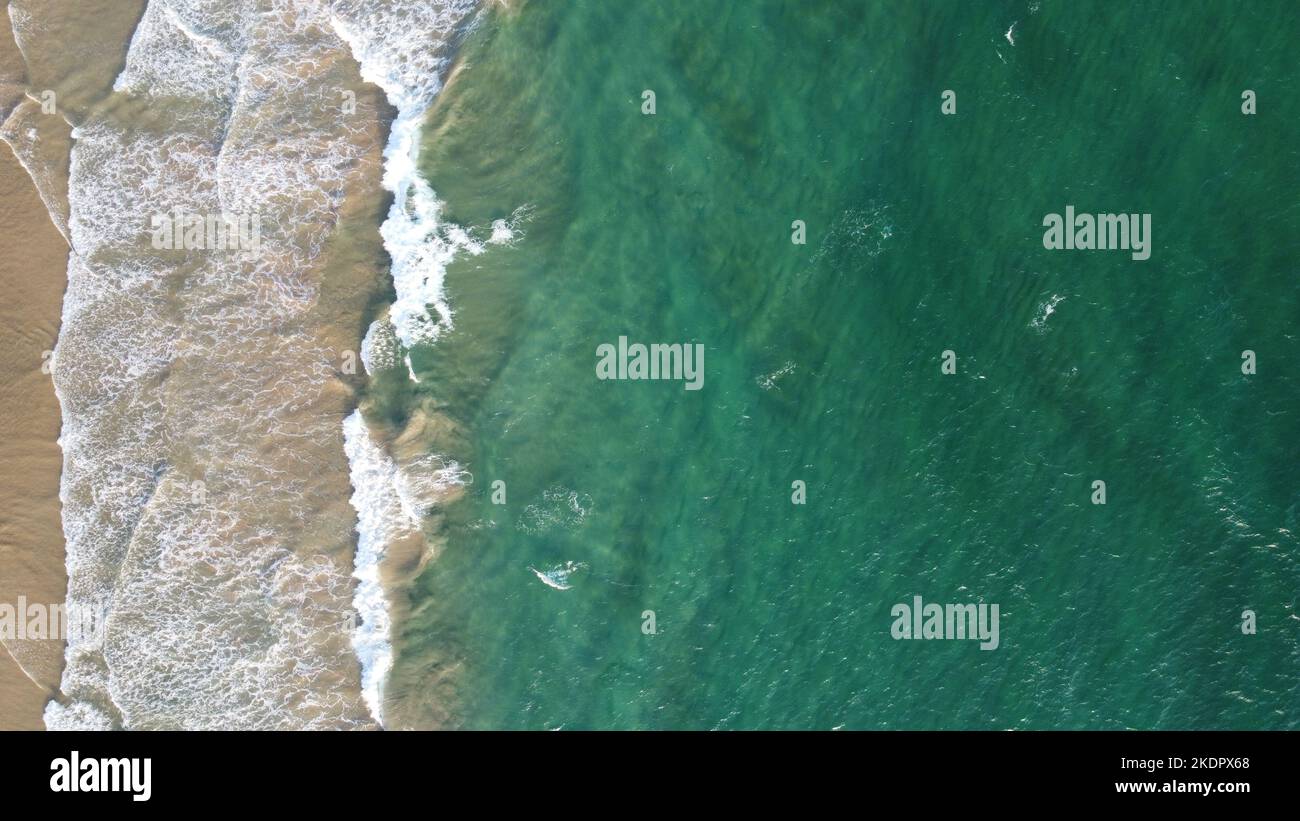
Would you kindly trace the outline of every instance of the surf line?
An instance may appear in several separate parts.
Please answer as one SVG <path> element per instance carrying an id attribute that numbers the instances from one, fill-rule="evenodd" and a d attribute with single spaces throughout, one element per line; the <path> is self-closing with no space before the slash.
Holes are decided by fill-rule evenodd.
<path id="1" fill-rule="evenodd" d="M 452 324 L 452 313 L 444 294 L 445 269 L 460 250 L 473 254 L 483 253 L 483 245 L 453 223 L 444 226 L 441 219 L 442 203 L 420 173 L 418 164 L 424 120 L 442 86 L 438 75 L 443 66 L 432 60 L 421 83 L 405 84 L 403 66 L 393 66 L 388 43 L 368 41 L 337 16 L 331 20 L 336 33 L 348 44 L 360 66 L 362 79 L 382 89 L 389 103 L 397 110 L 383 152 L 382 187 L 394 196 L 380 232 L 390 263 L 390 272 L 396 296 L 387 313 L 402 347 L 409 376 L 417 382 L 409 352 L 416 344 L 431 343 Z"/>
<path id="2" fill-rule="evenodd" d="M 393 64 L 394 51 L 405 60 L 401 45 L 368 38 L 335 15 L 330 22 L 359 64 L 362 79 L 380 88 L 396 111 L 383 152 L 382 187 L 393 194 L 393 201 L 380 232 L 389 260 L 396 298 L 387 315 L 401 344 L 409 377 L 417 382 L 409 351 L 418 342 L 432 342 L 450 322 L 450 311 L 443 299 L 443 274 L 456 246 L 438 238 L 440 204 L 417 170 L 422 121 L 441 86 L 436 76 L 437 64 L 429 65 L 424 84 L 406 85 L 401 67 Z M 344 441 L 354 492 L 350 500 L 357 513 L 357 545 L 354 558 L 354 612 L 361 614 L 361 622 L 352 631 L 352 645 L 361 667 L 362 696 L 375 722 L 384 727 L 384 692 L 393 661 L 391 606 L 379 573 L 391 536 L 406 532 L 413 524 L 404 520 L 397 502 L 397 469 L 381 446 L 373 441 L 359 408 L 344 420 Z M 432 304 L 438 313 L 437 321 L 427 311 Z"/>

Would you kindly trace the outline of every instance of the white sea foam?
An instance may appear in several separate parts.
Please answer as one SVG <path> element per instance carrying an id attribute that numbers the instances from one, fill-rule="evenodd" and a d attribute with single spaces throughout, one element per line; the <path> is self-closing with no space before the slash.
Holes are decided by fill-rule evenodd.
<path id="1" fill-rule="evenodd" d="M 352 645 L 362 665 L 363 694 L 372 715 L 382 723 L 382 699 L 384 682 L 392 664 L 391 623 L 388 604 L 380 576 L 380 566 L 386 547 L 392 540 L 409 534 L 418 524 L 404 509 L 398 491 L 398 471 L 396 465 L 372 439 L 359 410 L 346 417 L 344 424 L 344 438 L 354 491 L 350 500 L 358 515 L 358 539 L 354 575 L 357 581 L 353 602 L 359 620 L 352 636 Z"/>
<path id="2" fill-rule="evenodd" d="M 348 76 L 348 47 L 332 33 L 337 4 L 312 0 L 151 0 L 134 34 L 115 91 L 145 101 L 162 127 L 136 128 L 93 115 L 75 129 L 69 184 L 72 254 L 53 377 L 63 412 L 61 489 L 70 603 L 108 602 L 102 633 L 69 642 L 61 688 L 68 700 L 46 708 L 50 728 L 325 728 L 374 726 L 371 697 L 348 685 L 362 677 L 344 621 L 356 594 L 369 611 L 373 586 L 355 587 L 348 551 L 349 516 L 323 503 L 347 483 L 344 441 L 329 406 L 336 355 L 317 311 L 326 241 L 336 226 L 345 186 L 365 170 L 366 126 L 338 116 L 338 89 Z M 192 212 L 259 212 L 263 226 L 261 254 L 161 254 L 149 247 L 145 232 L 148 215 L 180 207 Z M 388 631 L 380 615 L 365 622 L 382 639 Z M 381 535 L 370 518 L 362 526 Z"/>
<path id="3" fill-rule="evenodd" d="M 380 232 L 389 257 L 396 298 L 386 317 L 371 324 L 363 341 L 361 354 L 367 373 L 373 375 L 402 361 L 412 381 L 418 382 L 408 350 L 417 344 L 433 342 L 453 321 L 443 288 L 446 268 L 458 253 L 480 254 L 485 249 L 463 229 L 440 218 L 443 206 L 418 170 L 420 130 L 447 67 L 450 38 L 477 5 L 476 0 L 395 0 L 379 15 L 363 0 L 337 0 L 332 7 L 331 26 L 351 49 L 364 79 L 380 87 L 397 111 L 384 152 L 383 186 L 395 197 Z M 459 465 L 430 456 L 401 468 L 371 439 L 358 412 L 345 422 L 345 438 L 355 491 L 351 501 L 358 512 L 357 591 L 355 605 L 362 618 L 353 643 L 363 668 L 363 690 L 372 715 L 382 723 L 383 684 L 391 666 L 390 619 L 378 569 L 386 543 L 414 529 L 445 485 L 463 483 L 466 475 Z"/>
<path id="4" fill-rule="evenodd" d="M 382 723 L 384 683 L 394 661 L 390 635 L 392 620 L 381 574 L 387 546 L 396 540 L 420 533 L 421 524 L 430 507 L 442 500 L 448 488 L 466 483 L 468 476 L 457 463 L 430 454 L 419 456 L 400 465 L 373 439 L 361 413 L 358 409 L 344 420 L 344 439 L 354 492 L 350 500 L 358 515 L 357 531 L 358 537 L 354 575 L 357 582 L 353 602 L 359 620 L 352 636 L 352 645 L 362 665 L 363 694 L 372 715 Z"/>
<path id="5" fill-rule="evenodd" d="M 579 562 L 568 561 L 561 565 L 556 565 L 544 571 L 530 566 L 529 568 L 539 580 L 548 586 L 558 590 L 564 591 L 572 588 L 571 578 L 574 574 L 586 569 L 587 564 Z"/>
<path id="6" fill-rule="evenodd" d="M 526 204 L 515 209 L 508 219 L 500 219 L 494 220 L 491 227 L 492 231 L 487 244 L 513 246 L 523 237 L 521 226 L 531 218 L 533 211 L 533 206 Z"/>
<path id="7" fill-rule="evenodd" d="M 69 183 L 71 258 L 53 374 L 63 412 L 61 489 L 70 603 L 108 602 L 104 631 L 68 644 L 61 690 L 68 698 L 45 711 L 50 728 L 372 728 L 381 714 L 384 677 L 392 663 L 389 616 L 377 569 L 386 543 L 419 527 L 419 518 L 445 487 L 468 481 L 461 466 L 433 456 L 398 466 L 367 434 L 356 413 L 341 430 L 330 408 L 337 354 L 318 310 L 328 240 L 338 223 L 344 190 L 370 167 L 361 161 L 374 146 L 365 118 L 340 116 L 338 91 L 351 81 L 352 54 L 400 109 L 385 153 L 384 182 L 396 199 L 383 231 L 400 297 L 390 320 L 372 326 L 361 349 L 368 372 L 395 365 L 412 343 L 431 340 L 451 320 L 441 292 L 442 270 L 455 253 L 483 251 L 469 233 L 439 220 L 441 205 L 416 170 L 420 123 L 440 85 L 452 33 L 475 6 L 470 0 L 393 0 L 378 6 L 364 0 L 150 0 L 134 33 L 114 91 L 144 102 L 150 125 L 137 128 L 115 116 L 92 114 L 74 130 Z M 159 253 L 146 240 L 147 215 L 179 209 L 199 213 L 258 213 L 263 221 L 259 254 Z M 350 474 L 359 540 L 355 565 L 346 550 L 351 522 L 329 501 Z M 10 7 L 11 18 L 39 36 L 43 6 Z M 354 632 L 345 630 L 348 611 L 364 616 Z"/>
<path id="8" fill-rule="evenodd" d="M 1042 332 L 1045 328 L 1050 317 L 1056 312 L 1056 308 L 1065 298 L 1064 296 L 1053 294 L 1050 298 L 1039 305 L 1036 312 L 1035 317 L 1031 320 L 1030 327 L 1037 331 Z"/>
<path id="9" fill-rule="evenodd" d="M 385 317 L 376 320 L 369 326 L 361 344 L 360 357 L 367 373 L 372 376 L 396 366 L 400 360 L 400 352 L 392 323 Z"/>
<path id="10" fill-rule="evenodd" d="M 397 0 L 383 15 L 362 12 L 364 0 L 344 0 L 335 4 L 334 29 L 350 46 L 363 78 L 381 88 L 397 111 L 384 153 L 385 165 L 383 184 L 395 197 L 381 232 L 389 258 L 397 297 L 388 314 L 404 347 L 433 341 L 452 324 L 452 311 L 445 299 L 443 286 L 446 268 L 458 253 L 482 254 L 484 247 L 465 230 L 440 218 L 443 206 L 418 170 L 421 125 L 439 89 L 449 59 L 446 46 L 450 37 L 477 5 L 476 0 L 444 0 L 440 2 Z"/>
<path id="11" fill-rule="evenodd" d="M 517 530 L 531 534 L 542 534 L 558 530 L 574 530 L 581 526 L 595 505 L 590 495 L 558 485 L 547 489 L 543 492 L 541 501 L 530 504 L 525 507 L 516 525 Z"/>

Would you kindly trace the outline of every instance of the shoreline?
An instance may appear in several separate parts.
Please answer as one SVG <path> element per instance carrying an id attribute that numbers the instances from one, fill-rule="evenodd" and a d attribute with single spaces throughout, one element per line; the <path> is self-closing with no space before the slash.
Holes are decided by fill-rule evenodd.
<path id="1" fill-rule="evenodd" d="M 57 441 L 61 428 L 61 412 L 47 364 L 59 332 L 69 250 L 66 240 L 54 222 L 34 182 L 11 145 L 0 145 L 0 283 L 8 296 L 0 310 L 0 344 L 7 355 L 0 359 L 0 411 L 10 422 L 9 435 L 0 440 L 0 455 L 8 479 L 0 484 L 0 604 L 17 607 L 20 595 L 30 602 L 45 605 L 61 603 L 65 598 L 66 575 L 59 489 L 63 455 Z M 0 642 L 0 730 L 44 730 L 43 713 L 46 702 L 57 693 L 63 666 L 62 640 L 12 640 Z M 0 122 L 26 101 L 27 69 L 10 27 L 5 2 L 4 31 L 0 36 Z"/>
<path id="2" fill-rule="evenodd" d="M 335 31 L 350 49 L 362 79 L 383 96 L 391 110 L 383 142 L 381 183 L 387 209 L 375 232 L 386 263 L 385 301 L 376 304 L 360 347 L 364 381 L 355 407 L 342 424 L 356 518 L 353 563 L 353 606 L 361 621 L 351 640 L 362 671 L 362 689 L 369 710 L 381 728 L 390 714 L 389 676 L 396 658 L 395 638 L 410 607 L 406 589 L 434 552 L 426 527 L 429 512 L 462 493 L 460 467 L 426 452 L 422 418 L 409 419 L 400 434 L 368 417 L 373 380 L 386 371 L 404 368 L 412 384 L 418 383 L 409 352 L 419 344 L 432 344 L 451 324 L 451 310 L 444 297 L 443 278 L 450 259 L 460 252 L 482 252 L 466 237 L 448 233 L 439 213 L 444 205 L 420 173 L 418 159 L 425 126 L 456 70 L 459 41 L 482 12 L 471 3 L 448 29 L 438 31 L 444 38 L 433 52 L 446 54 L 446 71 L 435 58 L 423 75 L 414 78 L 396 66 L 361 32 L 335 19 Z"/>
<path id="3" fill-rule="evenodd" d="M 76 5 L 76 0 L 53 0 L 50 18 L 39 28 L 27 28 L 22 14 L 14 18 L 0 64 L 0 121 L 13 111 L 0 179 L 4 192 L 4 283 L 8 288 L 9 334 L 3 400 L 15 425 L 5 451 L 10 500 L 0 524 L 0 603 L 63 604 L 70 597 L 65 532 L 77 543 L 74 530 L 66 530 L 62 505 L 85 501 L 76 494 L 68 495 L 64 447 L 62 409 L 51 370 L 65 382 L 76 377 L 52 357 L 67 310 L 69 258 L 69 171 L 72 125 L 106 118 L 130 122 L 141 116 L 134 101 L 112 91 L 141 19 L 142 2 L 112 6 L 112 0 Z M 400 118 L 381 85 L 354 75 L 343 82 L 354 87 L 364 112 L 348 131 L 360 150 L 320 271 L 318 301 L 310 314 L 325 350 L 356 351 L 373 309 L 392 288 L 392 259 L 383 243 L 383 226 L 392 215 L 393 195 L 381 183 L 389 171 L 384 156 Z M 53 711 L 57 717 L 96 695 L 75 686 L 62 696 L 66 645 L 62 640 L 31 640 L 21 648 L 9 641 L 0 656 L 0 729 L 43 729 L 52 696 L 64 707 Z M 428 556 L 420 523 L 410 520 L 364 567 L 360 538 L 351 538 L 353 584 L 368 580 L 371 594 L 382 588 L 386 615 L 398 616 L 404 610 L 401 589 L 406 576 Z M 346 514 L 354 526 L 363 518 L 344 493 L 316 492 L 314 526 L 289 537 L 295 560 L 322 559 L 338 563 L 341 545 L 330 545 L 341 529 L 324 525 Z M 338 370 L 304 414 L 349 417 L 364 403 L 364 376 Z M 428 466 L 414 454 L 392 454 L 387 437 L 362 426 L 393 469 L 409 460 L 417 470 Z M 383 715 L 383 664 L 369 675 L 368 702 L 375 719 Z M 357 651 L 351 672 L 339 671 L 344 690 L 360 689 L 366 653 Z M 67 43 L 93 49 L 95 59 L 69 61 Z M 41 111 L 43 89 L 54 89 L 59 100 L 55 113 Z M 429 108 L 426 103 L 407 124 L 417 137 Z M 410 487 L 403 481 L 400 495 L 424 496 L 440 488 Z M 358 56 L 374 58 L 373 39 L 363 50 L 344 59 L 362 69 Z M 114 25 L 89 27 L 96 10 L 112 17 Z M 75 345 L 65 366 L 81 362 Z M 387 263 L 377 268 L 363 262 L 377 257 Z M 342 448 L 328 466 L 347 460 Z M 387 620 L 367 619 L 362 623 L 377 628 Z M 391 621 L 383 631 L 386 647 L 391 639 Z M 319 492 L 329 484 L 318 470 Z M 337 638 L 330 638 L 321 647 L 336 647 Z"/>
<path id="4" fill-rule="evenodd" d="M 54 350 L 62 332 L 69 262 L 69 180 L 73 125 L 108 97 L 144 8 L 144 0 L 49 0 L 40 7 L 42 26 L 32 29 L 29 6 L 1 0 L 4 33 L 0 34 L 0 120 L 4 145 L 0 150 L 0 283 L 11 297 L 5 303 L 0 342 L 6 354 L 0 388 L 0 407 L 11 421 L 11 435 L 0 446 L 9 482 L 0 482 L 0 602 L 16 608 L 20 597 L 35 606 L 66 605 L 68 581 L 63 513 L 63 413 L 54 378 Z M 0 729 L 47 730 L 44 718 L 49 704 L 63 699 L 60 688 L 66 659 L 63 636 L 5 642 L 0 660 Z M 41 108 L 48 92 L 54 111 Z"/>

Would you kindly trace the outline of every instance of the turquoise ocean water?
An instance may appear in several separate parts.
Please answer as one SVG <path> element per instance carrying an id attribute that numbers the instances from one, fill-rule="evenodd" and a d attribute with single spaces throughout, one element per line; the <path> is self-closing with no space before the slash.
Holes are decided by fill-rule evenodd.
<path id="1" fill-rule="evenodd" d="M 1300 468 L 1297 93 L 1300 6 L 1293 3 L 617 2 L 532 2 L 491 16 L 464 41 L 459 72 L 425 125 L 422 169 L 456 224 L 481 227 L 526 209 L 517 242 L 453 262 L 446 281 L 456 329 L 413 355 L 419 386 L 376 381 L 373 406 L 400 422 L 417 402 L 435 403 L 461 427 L 438 446 L 474 473 L 469 494 L 442 513 L 443 550 L 416 581 L 389 688 L 394 725 L 502 728 L 1300 728 Z M 1079 211 L 1152 214 L 1152 257 L 1140 262 L 1126 252 L 1044 250 L 1042 218 L 1070 205 Z M 598 381 L 596 347 L 624 336 L 641 343 L 702 343 L 705 386 L 688 392 L 679 381 Z M 998 603 L 1001 643 L 893 640 L 891 607 L 919 595 L 931 603 Z M 1242 115 L 1242 90 L 1256 92 L 1258 114 Z M 806 245 L 791 243 L 793 220 L 806 223 Z M 1256 352 L 1257 374 L 1241 373 L 1245 349 Z M 943 91 L 956 92 L 956 114 L 941 113 Z M 1256 613 L 1257 633 L 1242 634 L 1243 610 Z M 1092 504 L 1094 480 L 1106 482 L 1106 505 Z M 943 351 L 956 353 L 956 374 L 941 373 Z M 792 504 L 793 482 L 806 483 L 806 505 Z M 643 114 L 643 90 L 655 92 L 655 114 Z"/>

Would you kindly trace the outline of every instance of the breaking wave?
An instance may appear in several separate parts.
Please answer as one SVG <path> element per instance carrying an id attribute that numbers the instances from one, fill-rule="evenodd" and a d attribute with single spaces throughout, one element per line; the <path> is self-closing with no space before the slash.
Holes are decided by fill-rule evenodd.
<path id="1" fill-rule="evenodd" d="M 441 268 L 450 254 L 479 245 L 438 220 L 439 203 L 415 171 L 419 124 L 447 65 L 447 39 L 475 4 L 464 0 L 374 3 L 357 0 L 151 0 L 135 31 L 114 92 L 148 115 L 93 114 L 74 130 L 69 184 L 71 253 L 61 331 L 52 370 L 63 413 L 61 498 L 67 550 L 68 603 L 109 602 L 104 631 L 68 643 L 61 698 L 45 710 L 49 728 L 372 728 L 380 717 L 383 677 L 391 661 L 386 613 L 375 567 L 390 526 L 374 514 L 397 498 L 405 528 L 424 490 L 395 481 L 352 415 L 341 431 L 338 421 L 348 399 L 334 368 L 360 305 L 330 304 L 322 288 L 329 244 L 346 206 L 346 193 L 375 173 L 374 106 L 341 116 L 342 91 L 357 83 L 353 55 L 400 109 L 384 154 L 384 183 L 396 197 L 383 231 L 399 290 L 392 321 L 402 345 L 424 340 L 451 315 L 441 298 Z M 255 253 L 154 250 L 147 239 L 150 214 L 259 213 L 262 247 Z M 23 28 L 17 15 L 14 35 L 22 45 L 41 35 L 39 18 Z M 442 464 L 429 482 L 458 481 L 459 466 Z M 375 336 L 368 333 L 362 356 L 378 357 Z M 354 523 L 360 535 L 354 572 L 351 538 Z M 356 518 L 344 503 L 351 478 Z M 353 630 L 352 607 L 363 614 Z"/>

